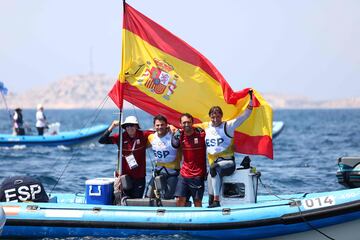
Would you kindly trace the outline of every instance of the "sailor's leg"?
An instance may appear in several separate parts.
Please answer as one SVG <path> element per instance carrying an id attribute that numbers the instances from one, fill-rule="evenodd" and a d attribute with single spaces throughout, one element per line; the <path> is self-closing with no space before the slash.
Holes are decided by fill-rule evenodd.
<path id="1" fill-rule="evenodd" d="M 176 175 L 172 175 L 167 177 L 167 189 L 165 195 L 165 199 L 172 199 L 174 198 L 174 194 L 176 189 L 177 181 L 178 183 L 178 176 Z"/>
<path id="2" fill-rule="evenodd" d="M 154 177 L 152 177 L 149 182 L 148 185 L 147 190 L 145 194 L 147 195 L 145 196 L 149 198 L 153 198 L 155 197 L 154 190 L 155 189 L 154 186 Z"/>
<path id="3" fill-rule="evenodd" d="M 214 193 L 213 189 L 212 180 L 210 172 L 209 172 L 207 177 L 208 187 L 208 194 L 209 196 L 208 205 L 211 205 L 213 203 L 214 197 Z"/>

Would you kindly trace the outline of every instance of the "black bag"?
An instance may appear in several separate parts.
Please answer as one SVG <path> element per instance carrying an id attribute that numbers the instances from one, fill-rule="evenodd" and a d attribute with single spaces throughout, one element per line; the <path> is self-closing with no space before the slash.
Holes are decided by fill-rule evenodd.
<path id="1" fill-rule="evenodd" d="M 27 201 L 40 202 L 48 202 L 49 199 L 41 182 L 33 177 L 25 176 L 12 176 L 14 177 L 9 177 L 4 180 L 1 185 L 0 190 L 0 202 L 23 202 Z"/>

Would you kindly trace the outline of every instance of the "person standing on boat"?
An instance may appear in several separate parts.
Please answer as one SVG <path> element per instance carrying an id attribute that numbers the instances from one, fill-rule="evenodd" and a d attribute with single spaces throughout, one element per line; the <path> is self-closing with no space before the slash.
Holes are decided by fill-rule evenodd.
<path id="1" fill-rule="evenodd" d="M 226 121 L 222 121 L 223 113 L 222 109 L 218 106 L 211 107 L 209 111 L 210 122 L 206 122 L 193 125 L 196 127 L 201 127 L 207 133 L 205 138 L 206 144 L 207 155 L 209 166 L 208 182 L 209 202 L 209 208 L 218 207 L 220 206 L 220 194 L 222 181 L 222 177 L 231 175 L 235 171 L 234 144 L 233 140 L 235 129 L 241 125 L 250 115 L 253 109 L 252 96 L 252 90 L 249 89 L 250 101 L 246 109 L 243 114 L 234 119 Z"/>
<path id="2" fill-rule="evenodd" d="M 162 176 L 166 181 L 166 187 L 163 198 L 166 199 L 173 199 L 179 173 L 181 155 L 177 148 L 172 145 L 172 137 L 173 135 L 169 128 L 167 120 L 164 116 L 160 115 L 155 116 L 153 121 L 155 133 L 149 135 L 148 139 L 153 153 L 154 161 L 156 165 L 154 171 L 154 175 L 151 179 L 149 183 L 149 187 L 146 196 L 149 197 L 154 197 L 154 190 L 155 186 L 154 181 L 156 176 Z"/>
<path id="3" fill-rule="evenodd" d="M 38 135 L 42 136 L 44 134 L 44 130 L 46 127 L 47 126 L 46 117 L 44 113 L 44 109 L 41 103 L 37 105 L 36 120 L 36 126 L 38 133 Z"/>
<path id="4" fill-rule="evenodd" d="M 13 117 L 14 130 L 16 135 L 25 135 L 24 123 L 23 120 L 22 109 L 20 108 L 16 108 Z"/>
<path id="5" fill-rule="evenodd" d="M 205 132 L 200 129 L 193 127 L 193 117 L 188 113 L 181 114 L 180 123 L 183 130 L 177 130 L 172 139 L 172 145 L 176 147 L 181 147 L 182 150 L 183 160 L 176 188 L 175 195 L 177 198 L 177 206 L 185 206 L 187 200 L 191 196 L 196 207 L 202 207 L 202 200 L 204 192 L 204 181 L 206 174 L 206 155 Z"/>
<path id="6" fill-rule="evenodd" d="M 119 177 L 125 175 L 129 176 L 131 181 L 131 188 L 126 190 L 122 189 L 124 196 L 131 198 L 142 198 L 145 188 L 146 164 L 146 149 L 148 141 L 148 137 L 153 131 L 141 131 L 137 118 L 134 116 L 128 116 L 125 120 L 120 126 L 125 130 L 122 134 L 122 174 L 116 173 Z M 119 145 L 119 134 L 110 135 L 113 129 L 119 126 L 119 121 L 115 120 L 99 139 L 99 144 L 115 144 Z M 120 189 L 114 189 L 114 191 L 118 191 Z"/>

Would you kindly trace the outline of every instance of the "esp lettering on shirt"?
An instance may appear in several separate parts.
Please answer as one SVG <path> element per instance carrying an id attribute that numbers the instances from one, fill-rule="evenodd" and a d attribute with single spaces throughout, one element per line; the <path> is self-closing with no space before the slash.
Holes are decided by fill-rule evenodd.
<path id="1" fill-rule="evenodd" d="M 224 139 L 222 138 L 218 138 L 214 139 L 214 138 L 212 139 L 206 139 L 206 146 L 209 147 L 222 145 L 220 144 L 224 142 Z"/>
<path id="2" fill-rule="evenodd" d="M 153 150 L 154 156 L 158 158 L 166 158 L 170 153 L 170 152 L 166 150 L 164 151 L 157 151 Z"/>

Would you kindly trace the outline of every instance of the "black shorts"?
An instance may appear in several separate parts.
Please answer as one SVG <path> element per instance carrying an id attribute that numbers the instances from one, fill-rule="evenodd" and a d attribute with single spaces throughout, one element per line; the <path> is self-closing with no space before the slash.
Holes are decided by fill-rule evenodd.
<path id="1" fill-rule="evenodd" d="M 144 178 L 138 179 L 132 179 L 132 185 L 133 187 L 129 190 L 124 190 L 124 195 L 130 198 L 142 198 L 144 193 L 145 187 L 145 176 Z"/>
<path id="2" fill-rule="evenodd" d="M 175 193 L 174 195 L 178 197 L 186 197 L 187 199 L 191 196 L 194 200 L 202 200 L 204 193 L 204 178 L 202 177 L 188 178 L 182 177 L 184 176 L 179 175 Z"/>

